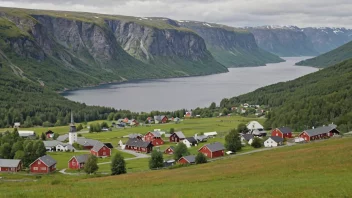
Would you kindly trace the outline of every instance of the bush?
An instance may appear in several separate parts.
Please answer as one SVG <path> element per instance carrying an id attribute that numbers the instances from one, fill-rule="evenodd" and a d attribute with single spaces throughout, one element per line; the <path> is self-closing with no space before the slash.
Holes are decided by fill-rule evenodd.
<path id="1" fill-rule="evenodd" d="M 181 158 L 183 156 L 185 156 L 189 154 L 187 146 L 181 142 L 179 143 L 178 143 L 174 151 L 174 159 L 177 160 Z"/>
<path id="2" fill-rule="evenodd" d="M 199 152 L 198 153 L 196 156 L 195 160 L 196 164 L 200 164 L 207 163 L 207 159 L 205 155 L 203 153 Z"/>
<path id="3" fill-rule="evenodd" d="M 230 131 L 230 133 L 225 136 L 225 146 L 228 151 L 236 152 L 242 149 L 242 145 L 239 134 L 236 129 L 234 129 Z"/>
<path id="4" fill-rule="evenodd" d="M 250 145 L 255 148 L 259 148 L 262 147 L 262 140 L 259 138 L 255 137 L 253 140 L 252 144 Z"/>
<path id="5" fill-rule="evenodd" d="M 111 167 L 111 171 L 112 173 L 110 174 L 115 175 L 124 174 L 128 171 L 126 171 L 126 167 L 124 158 L 120 153 L 116 153 L 114 157 L 112 158 Z"/>
<path id="6" fill-rule="evenodd" d="M 152 169 L 158 169 L 164 167 L 164 165 L 163 154 L 161 152 L 154 150 L 153 150 L 151 154 L 151 157 L 149 161 L 149 168 Z"/>

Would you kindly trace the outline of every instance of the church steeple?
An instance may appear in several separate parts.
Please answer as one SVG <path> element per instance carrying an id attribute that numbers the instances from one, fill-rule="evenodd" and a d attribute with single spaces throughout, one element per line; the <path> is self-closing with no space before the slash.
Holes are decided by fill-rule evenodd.
<path id="1" fill-rule="evenodd" d="M 77 142 L 77 132 L 76 134 L 77 130 L 74 122 L 73 115 L 73 114 L 71 111 L 71 120 L 69 134 L 69 144 L 71 144 L 71 145 L 75 142 Z"/>

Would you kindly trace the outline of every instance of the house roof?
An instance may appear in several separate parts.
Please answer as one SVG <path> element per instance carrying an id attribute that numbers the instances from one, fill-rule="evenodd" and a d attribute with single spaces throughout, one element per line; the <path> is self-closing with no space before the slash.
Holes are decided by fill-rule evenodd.
<path id="1" fill-rule="evenodd" d="M 105 144 L 101 143 L 103 142 L 97 141 L 91 150 L 98 152 L 99 150 L 105 146 Z"/>
<path id="2" fill-rule="evenodd" d="M 278 143 L 281 142 L 283 142 L 284 139 L 278 136 L 273 136 L 269 137 L 269 138 Z"/>
<path id="3" fill-rule="evenodd" d="M 130 134 L 127 136 L 131 139 L 133 139 L 139 137 L 143 137 L 143 135 L 141 134 L 137 134 L 133 133 L 135 134 Z"/>
<path id="4" fill-rule="evenodd" d="M 204 135 L 209 136 L 213 136 L 217 135 L 217 134 L 216 130 L 215 132 L 205 132 Z"/>
<path id="5" fill-rule="evenodd" d="M 180 160 L 183 158 L 190 163 L 195 163 L 195 156 L 194 155 L 190 155 L 188 156 L 184 156 L 179 159 Z"/>
<path id="6" fill-rule="evenodd" d="M 59 144 L 64 144 L 62 142 L 55 140 L 51 140 L 53 141 L 43 141 L 45 147 L 55 147 Z"/>
<path id="7" fill-rule="evenodd" d="M 212 152 L 220 151 L 221 150 L 225 150 L 225 148 L 222 144 L 218 142 L 213 142 L 215 143 L 208 144 L 203 146 L 202 148 L 205 146 L 206 147 Z M 201 149 L 200 147 L 199 151 Z"/>
<path id="8" fill-rule="evenodd" d="M 22 160 L 16 159 L 0 159 L 0 167 L 12 167 L 10 168 L 18 167 L 18 166 L 21 161 Z"/>
<path id="9" fill-rule="evenodd" d="M 151 143 L 150 141 L 145 141 L 138 139 L 134 138 L 134 139 L 130 138 L 126 143 L 126 146 L 132 146 L 137 147 L 144 148 L 148 147 Z"/>
<path id="10" fill-rule="evenodd" d="M 266 131 L 262 131 L 257 129 L 253 130 L 252 129 L 252 134 L 255 135 L 259 135 L 268 133 Z"/>
<path id="11" fill-rule="evenodd" d="M 189 142 L 193 144 L 197 144 L 197 140 L 193 137 L 186 137 L 186 138 Z"/>
<path id="12" fill-rule="evenodd" d="M 54 160 L 51 156 L 47 155 L 45 155 L 43 156 L 38 158 L 38 160 L 40 160 L 46 165 L 49 167 L 50 167 L 56 164 L 57 163 L 56 160 Z"/>
<path id="13" fill-rule="evenodd" d="M 82 154 L 84 155 L 74 156 L 76 159 L 78 163 L 85 163 L 88 159 L 90 155 L 88 154 Z"/>
<path id="14" fill-rule="evenodd" d="M 329 124 L 331 125 L 316 128 L 314 129 L 307 130 L 303 131 L 305 132 L 310 136 L 321 135 L 319 134 L 327 133 L 335 129 L 336 129 L 337 126 L 333 124 Z"/>
<path id="15" fill-rule="evenodd" d="M 242 137 L 247 141 L 248 141 L 254 137 L 252 134 L 243 134 Z"/>
<path id="16" fill-rule="evenodd" d="M 60 135 L 57 139 L 57 140 L 62 142 L 68 139 L 69 137 L 69 135 L 67 134 L 63 134 L 65 135 Z"/>
<path id="17" fill-rule="evenodd" d="M 179 132 L 173 132 L 180 138 L 184 138 L 182 139 L 186 138 L 182 131 L 177 131 Z"/>
<path id="18" fill-rule="evenodd" d="M 161 137 L 161 133 L 158 131 L 153 131 L 155 132 L 151 132 L 154 136 L 155 137 Z"/>
<path id="19" fill-rule="evenodd" d="M 36 136 L 34 135 L 36 135 L 34 131 L 18 131 L 20 137 Z"/>
<path id="20" fill-rule="evenodd" d="M 279 127 L 281 128 L 276 128 L 284 134 L 290 133 L 293 131 L 288 127 Z"/>
<path id="21" fill-rule="evenodd" d="M 98 142 L 100 141 L 96 140 L 83 138 L 78 138 L 77 141 L 77 143 L 83 146 L 93 146 Z"/>
<path id="22" fill-rule="evenodd" d="M 205 135 L 198 135 L 194 138 L 199 141 L 204 141 L 202 140 L 209 138 Z"/>
<path id="23" fill-rule="evenodd" d="M 247 128 L 250 130 L 259 129 L 263 129 L 264 128 L 259 122 L 255 121 L 252 121 L 247 124 Z"/>

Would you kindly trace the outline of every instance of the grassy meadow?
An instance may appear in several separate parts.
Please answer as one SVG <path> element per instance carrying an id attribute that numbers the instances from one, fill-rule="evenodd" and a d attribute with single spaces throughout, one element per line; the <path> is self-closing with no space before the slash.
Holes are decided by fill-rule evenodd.
<path id="1" fill-rule="evenodd" d="M 83 176 L 65 176 L 58 173 L 37 178 L 33 176 L 22 176 L 28 180 L 24 182 L 6 182 L 2 180 L 21 178 L 16 174 L 1 174 L 0 186 L 2 190 L 0 197 L 130 197 L 252 197 L 327 197 L 352 197 L 352 172 L 350 168 L 352 164 L 352 138 L 340 138 L 306 144 L 280 148 L 247 155 L 237 156 L 204 164 L 168 170 L 148 171 L 116 176 L 99 177 Z"/>

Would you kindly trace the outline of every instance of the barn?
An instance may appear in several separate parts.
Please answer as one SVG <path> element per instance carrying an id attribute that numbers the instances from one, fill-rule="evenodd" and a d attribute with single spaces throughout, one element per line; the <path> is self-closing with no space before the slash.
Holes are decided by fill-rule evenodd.
<path id="1" fill-rule="evenodd" d="M 42 174 L 50 173 L 55 171 L 56 170 L 56 166 L 57 162 L 53 158 L 48 155 L 43 155 L 45 156 L 40 157 L 29 165 L 31 173 Z"/>
<path id="2" fill-rule="evenodd" d="M 110 157 L 111 155 L 111 149 L 109 148 L 104 144 L 98 141 L 93 147 L 90 151 L 91 154 L 97 157 Z"/>
<path id="3" fill-rule="evenodd" d="M 331 137 L 335 135 L 339 135 L 340 133 L 337 129 L 336 130 L 337 126 L 333 124 L 331 124 L 327 126 L 320 127 L 313 129 L 303 131 L 299 136 L 300 137 L 304 139 L 304 141 L 312 141 L 320 139 L 323 139 Z"/>
<path id="4" fill-rule="evenodd" d="M 169 146 L 166 150 L 165 148 L 164 154 L 167 154 L 172 155 L 174 151 L 175 147 L 171 146 Z"/>
<path id="5" fill-rule="evenodd" d="M 144 140 L 147 141 L 151 141 L 154 146 L 163 145 L 164 143 L 163 138 L 162 140 L 160 132 L 156 131 L 152 132 L 148 132 L 144 137 Z"/>
<path id="6" fill-rule="evenodd" d="M 224 147 L 221 143 L 217 142 L 216 142 L 209 144 L 205 145 L 197 151 L 203 153 L 206 157 L 210 158 L 214 158 L 224 156 L 224 152 L 225 148 Z"/>
<path id="7" fill-rule="evenodd" d="M 125 149 L 128 150 L 132 150 L 138 152 L 148 153 L 152 151 L 153 147 L 153 144 L 149 141 L 144 141 L 137 139 L 130 139 L 126 142 Z"/>
<path id="8" fill-rule="evenodd" d="M 69 169 L 78 170 L 84 168 L 84 166 L 88 159 L 90 155 L 88 154 L 82 154 L 84 155 L 74 156 L 70 159 L 68 163 L 68 167 Z"/>
<path id="9" fill-rule="evenodd" d="M 185 139 L 186 138 L 182 131 L 178 131 L 180 132 L 174 132 L 169 138 L 170 142 L 179 142 Z"/>
<path id="10" fill-rule="evenodd" d="M 22 161 L 18 159 L 0 159 L 0 172 L 19 172 L 22 168 L 23 164 L 22 166 Z"/>
<path id="11" fill-rule="evenodd" d="M 188 155 L 190 156 L 185 156 L 180 158 L 178 161 L 179 164 L 195 164 L 195 156 L 193 155 Z"/>
<path id="12" fill-rule="evenodd" d="M 279 127 L 281 128 L 277 128 L 272 131 L 271 136 L 277 136 L 283 138 L 292 138 L 292 129 L 291 129 L 288 127 Z"/>

